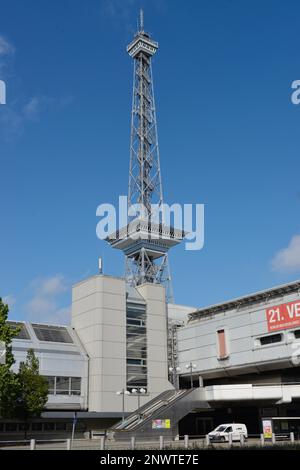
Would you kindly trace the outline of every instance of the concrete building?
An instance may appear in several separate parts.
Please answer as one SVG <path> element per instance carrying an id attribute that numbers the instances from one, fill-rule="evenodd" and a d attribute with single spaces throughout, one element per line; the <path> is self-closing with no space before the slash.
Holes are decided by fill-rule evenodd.
<path id="1" fill-rule="evenodd" d="M 98 275 L 81 282 L 73 287 L 72 324 L 81 341 L 85 346 L 89 359 L 89 393 L 88 398 L 90 411 L 105 412 L 122 412 L 122 402 L 116 392 L 124 389 L 129 391 L 141 387 L 147 392 L 141 398 L 141 403 L 154 397 L 170 386 L 168 379 L 167 346 L 167 322 L 165 294 L 165 289 L 160 285 L 146 284 L 132 288 L 126 292 L 126 284 L 124 279 Z M 126 400 L 126 412 L 136 409 L 136 399 Z"/>
<path id="2" fill-rule="evenodd" d="M 180 433 L 204 434 L 222 421 L 241 421 L 247 424 L 251 432 L 259 432 L 261 417 L 266 416 L 300 416 L 300 281 L 291 283 L 200 309 L 167 304 L 164 286 L 147 284 L 128 289 L 124 279 L 101 275 L 95 275 L 73 286 L 72 315 L 72 327 L 24 323 L 18 337 L 13 342 L 13 351 L 16 359 L 15 370 L 25 358 L 28 349 L 33 347 L 40 362 L 40 373 L 49 379 L 49 399 L 43 417 L 32 425 L 45 423 L 47 434 L 70 429 L 74 411 L 78 414 L 78 432 L 107 429 L 119 420 L 125 412 L 126 416 L 138 408 L 161 402 L 173 404 L 167 407 L 167 414 L 158 405 L 155 415 L 148 415 L 154 419 L 167 416 L 178 419 Z M 180 389 L 177 393 L 171 383 L 168 369 L 173 367 L 175 355 Z M 8 434 L 16 432 L 17 423 L 1 421 L 0 428 Z M 175 329 L 177 340 L 168 358 L 169 332 Z M 193 392 L 187 406 L 186 397 L 189 390 Z M 139 396 L 135 391 L 144 388 L 145 394 Z M 116 392 L 130 392 L 124 397 Z"/>

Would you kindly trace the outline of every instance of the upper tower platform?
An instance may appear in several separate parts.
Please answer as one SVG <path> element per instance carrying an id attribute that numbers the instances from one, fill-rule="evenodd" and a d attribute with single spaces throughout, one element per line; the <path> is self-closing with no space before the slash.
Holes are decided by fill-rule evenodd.
<path id="1" fill-rule="evenodd" d="M 149 34 L 144 31 L 144 24 L 143 9 L 140 12 L 140 21 L 139 30 L 131 43 L 127 47 L 127 52 L 132 58 L 136 58 L 142 51 L 146 55 L 150 57 L 154 55 L 158 48 L 158 43 L 152 40 Z"/>

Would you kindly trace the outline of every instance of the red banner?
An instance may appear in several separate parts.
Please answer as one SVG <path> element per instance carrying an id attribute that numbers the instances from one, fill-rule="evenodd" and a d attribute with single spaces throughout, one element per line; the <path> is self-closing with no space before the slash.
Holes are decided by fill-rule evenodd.
<path id="1" fill-rule="evenodd" d="M 285 329 L 294 328 L 300 325 L 300 301 L 296 301 L 274 306 L 266 310 L 266 314 L 268 325 L 268 332 L 275 331 Z"/>

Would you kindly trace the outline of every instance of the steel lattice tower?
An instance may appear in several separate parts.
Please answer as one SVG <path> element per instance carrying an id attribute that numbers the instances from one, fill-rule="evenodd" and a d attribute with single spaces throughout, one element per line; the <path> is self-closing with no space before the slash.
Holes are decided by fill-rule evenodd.
<path id="1" fill-rule="evenodd" d="M 152 72 L 151 59 L 158 49 L 158 43 L 152 40 L 144 30 L 143 12 L 141 9 L 139 29 L 134 38 L 127 48 L 128 55 L 133 58 L 134 64 L 132 111 L 131 124 L 129 181 L 128 198 L 128 209 L 133 206 L 140 207 L 140 216 L 130 221 L 127 226 L 108 237 L 107 241 L 115 248 L 121 249 L 126 257 L 125 275 L 128 283 L 138 285 L 146 282 L 165 284 L 167 297 L 170 302 L 173 297 L 168 259 L 168 249 L 177 244 L 183 239 L 184 233 L 171 227 L 164 225 L 163 208 L 163 198 L 155 105 Z"/>

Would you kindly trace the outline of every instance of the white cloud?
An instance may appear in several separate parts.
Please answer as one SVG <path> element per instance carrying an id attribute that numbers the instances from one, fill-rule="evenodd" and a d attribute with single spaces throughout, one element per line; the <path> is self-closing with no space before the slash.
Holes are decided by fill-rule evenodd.
<path id="1" fill-rule="evenodd" d="M 33 119 L 37 118 L 40 110 L 40 103 L 38 98 L 37 97 L 33 97 L 23 106 L 22 113 L 25 119 L 27 118 L 29 119 Z"/>
<path id="2" fill-rule="evenodd" d="M 300 235 L 296 235 L 292 237 L 292 238 L 289 244 L 286 248 L 281 249 L 274 257 L 272 261 L 272 269 L 275 271 L 289 271 L 291 272 L 296 271 L 300 271 Z"/>
<path id="3" fill-rule="evenodd" d="M 13 55 L 15 51 L 15 48 L 12 43 L 10 43 L 7 39 L 2 36 L 0 36 L 0 54 L 1 56 L 8 55 Z"/>
<path id="4" fill-rule="evenodd" d="M 33 321 L 44 323 L 51 323 L 66 324 L 70 323 L 70 306 L 61 306 L 61 295 L 70 289 L 70 287 L 64 276 L 59 274 L 48 278 L 40 278 L 36 279 L 31 283 L 30 288 L 34 294 L 25 307 L 27 319 Z"/>
<path id="5" fill-rule="evenodd" d="M 13 58 L 15 51 L 15 47 L 6 39 L 2 36 L 0 34 L 0 69 L 1 79 L 4 79 L 6 74 L 5 73 L 12 58 Z"/>
<path id="6" fill-rule="evenodd" d="M 22 134 L 27 124 L 31 122 L 38 122 L 43 112 L 62 110 L 68 106 L 74 100 L 71 96 L 58 98 L 43 96 L 34 96 L 22 103 L 17 100 L 0 107 L 0 137 L 6 141 L 11 141 Z"/>

